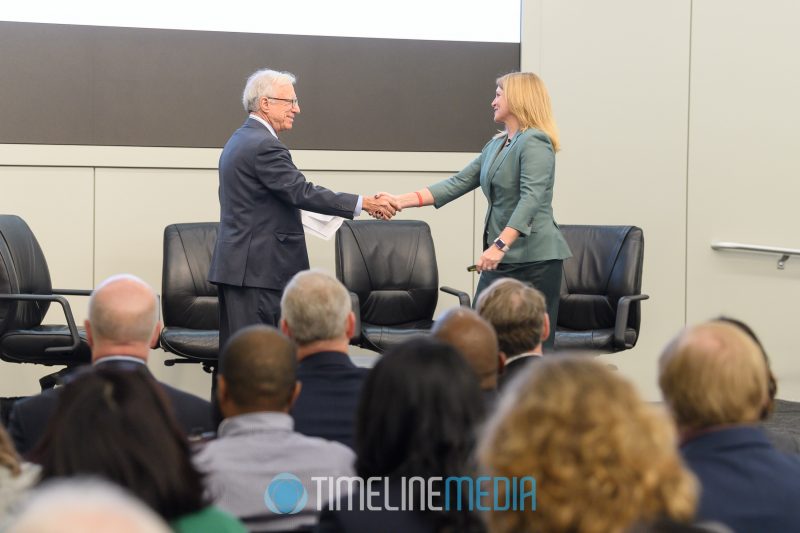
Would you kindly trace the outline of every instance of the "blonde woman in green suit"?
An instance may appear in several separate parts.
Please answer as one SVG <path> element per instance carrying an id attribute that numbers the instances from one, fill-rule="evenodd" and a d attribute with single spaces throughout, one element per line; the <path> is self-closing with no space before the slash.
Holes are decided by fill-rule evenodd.
<path id="1" fill-rule="evenodd" d="M 478 187 L 482 189 L 489 202 L 483 234 L 484 251 L 476 260 L 475 269 L 481 273 L 475 297 L 493 281 L 501 277 L 511 277 L 530 283 L 545 295 L 550 323 L 556 326 L 562 274 L 562 261 L 572 255 L 554 219 L 552 207 L 555 161 L 555 154 L 560 148 L 557 128 L 553 119 L 549 95 L 541 79 L 535 73 L 509 73 L 497 79 L 496 95 L 492 103 L 495 122 L 503 123 L 506 128 L 485 145 L 480 155 L 456 175 L 421 190 L 396 196 L 401 208 L 433 205 L 438 208 Z M 545 350 L 553 348 L 554 334 L 544 344 Z"/>

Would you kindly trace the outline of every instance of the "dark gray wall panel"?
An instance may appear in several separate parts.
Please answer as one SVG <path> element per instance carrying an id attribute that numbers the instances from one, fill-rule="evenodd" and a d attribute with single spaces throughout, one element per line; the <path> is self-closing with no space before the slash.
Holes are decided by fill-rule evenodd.
<path id="1" fill-rule="evenodd" d="M 200 147 L 220 147 L 246 116 L 239 101 L 247 75 L 264 66 L 293 72 L 299 78 L 296 87 L 302 111 L 293 130 L 280 136 L 292 149 L 477 152 L 498 127 L 492 122 L 490 106 L 496 76 L 519 68 L 519 44 L 343 38 L 96 27 L 0 22 L 0 143 Z"/>

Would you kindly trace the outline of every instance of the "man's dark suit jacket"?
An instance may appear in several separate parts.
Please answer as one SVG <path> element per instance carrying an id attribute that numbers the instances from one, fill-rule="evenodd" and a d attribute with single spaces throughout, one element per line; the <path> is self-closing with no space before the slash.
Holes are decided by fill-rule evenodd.
<path id="1" fill-rule="evenodd" d="M 23 455 L 31 451 L 36 445 L 44 434 L 50 417 L 55 412 L 61 390 L 61 387 L 45 390 L 41 394 L 17 401 L 11 411 L 8 429 L 18 452 Z M 173 411 L 180 426 L 188 435 L 199 435 L 216 431 L 212 421 L 210 402 L 172 387 L 166 384 L 160 383 L 172 405 Z M 146 365 L 132 361 L 118 360 L 104 361 L 100 359 L 94 365 L 123 370 L 131 370 L 146 369 Z"/>
<path id="2" fill-rule="evenodd" d="M 309 264 L 300 209 L 353 219 L 359 196 L 343 193 L 336 193 L 308 182 L 294 164 L 288 149 L 257 120 L 250 118 L 232 136 L 224 147 L 219 164 L 219 194 L 221 217 L 218 236 L 209 272 L 209 282 L 237 286 L 282 290 L 295 273 L 309 268 Z"/>
<path id="3" fill-rule="evenodd" d="M 541 356 L 527 356 L 516 359 L 506 364 L 499 378 L 499 389 L 502 390 L 510 383 L 524 370 L 529 367 L 530 364 L 540 360 Z"/>
<path id="4" fill-rule="evenodd" d="M 301 392 L 291 411 L 295 424 L 295 430 L 306 435 L 319 437 L 340 442 L 352 448 L 354 444 L 354 425 L 361 387 L 369 370 L 355 366 L 347 354 L 339 352 L 320 352 L 306 357 L 299 362 L 297 370 L 297 378 L 302 384 Z"/>
<path id="5" fill-rule="evenodd" d="M 711 520 L 722 522 L 738 533 L 756 533 L 800 531 L 800 458 L 778 452 L 770 443 L 763 429 L 756 426 L 738 426 L 708 431 L 686 441 L 681 447 L 681 452 L 687 464 L 699 479 L 702 487 L 700 503 L 696 517 L 698 521 Z"/>

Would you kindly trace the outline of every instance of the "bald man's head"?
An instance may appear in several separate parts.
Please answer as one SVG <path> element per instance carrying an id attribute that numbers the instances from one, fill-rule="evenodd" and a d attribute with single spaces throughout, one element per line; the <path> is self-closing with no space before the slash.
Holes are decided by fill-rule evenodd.
<path id="1" fill-rule="evenodd" d="M 478 377 L 482 389 L 486 390 L 496 388 L 499 366 L 499 350 L 497 337 L 491 325 L 474 311 L 465 307 L 458 307 L 447 311 L 436 321 L 431 331 L 436 338 L 453 346 L 463 355 Z"/>
<path id="2" fill-rule="evenodd" d="M 138 277 L 128 274 L 122 274 L 108 278 L 98 285 L 90 297 L 88 325 L 91 330 L 93 349 L 97 345 L 128 345 L 140 347 L 149 347 L 159 324 L 159 315 L 156 293 L 150 286 Z"/>
<path id="3" fill-rule="evenodd" d="M 221 356 L 220 375 L 224 384 L 226 400 L 233 402 L 236 412 L 271 411 L 281 411 L 289 406 L 295 393 L 297 360 L 295 344 L 275 328 L 263 325 L 255 325 L 239 330 L 226 345 Z"/>

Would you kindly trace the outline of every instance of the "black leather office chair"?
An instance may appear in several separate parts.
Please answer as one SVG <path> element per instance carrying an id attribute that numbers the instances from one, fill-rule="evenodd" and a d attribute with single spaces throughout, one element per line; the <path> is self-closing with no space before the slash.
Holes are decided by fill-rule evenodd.
<path id="1" fill-rule="evenodd" d="M 574 256 L 564 261 L 564 271 L 555 340 L 555 350 L 585 350 L 613 352 L 632 348 L 638 340 L 641 320 L 640 301 L 650 297 L 641 293 L 644 244 L 643 229 L 633 226 L 560 225 L 561 230 Z"/>
<path id="2" fill-rule="evenodd" d="M 167 367 L 178 363 L 202 363 L 205 371 L 211 371 L 217 362 L 219 347 L 219 321 L 217 287 L 206 280 L 218 231 L 218 222 L 172 224 L 166 227 L 164 233 L 162 284 L 162 303 L 164 327 L 160 337 L 160 346 L 164 350 L 182 357 L 165 361 Z"/>
<path id="3" fill-rule="evenodd" d="M 0 359 L 14 363 L 28 363 L 52 366 L 63 365 L 66 369 L 44 377 L 40 381 L 43 389 L 54 385 L 57 377 L 73 367 L 91 362 L 91 354 L 83 328 L 78 328 L 65 295 L 90 295 L 92 290 L 67 290 L 53 289 L 47 263 L 39 243 L 30 228 L 23 219 L 15 215 L 0 215 Z M 46 325 L 42 323 L 52 301 L 62 306 L 65 317 L 66 325 Z"/>
<path id="4" fill-rule="evenodd" d="M 354 310 L 360 325 L 360 335 L 355 336 L 351 343 L 373 351 L 381 352 L 413 335 L 427 332 L 433 324 L 433 316 L 438 300 L 438 272 L 434 246 L 429 226 L 423 221 L 345 221 L 336 234 L 336 276 L 354 295 Z M 442 291 L 458 297 L 460 305 L 470 306 L 469 294 L 447 287 L 441 287 Z"/>

